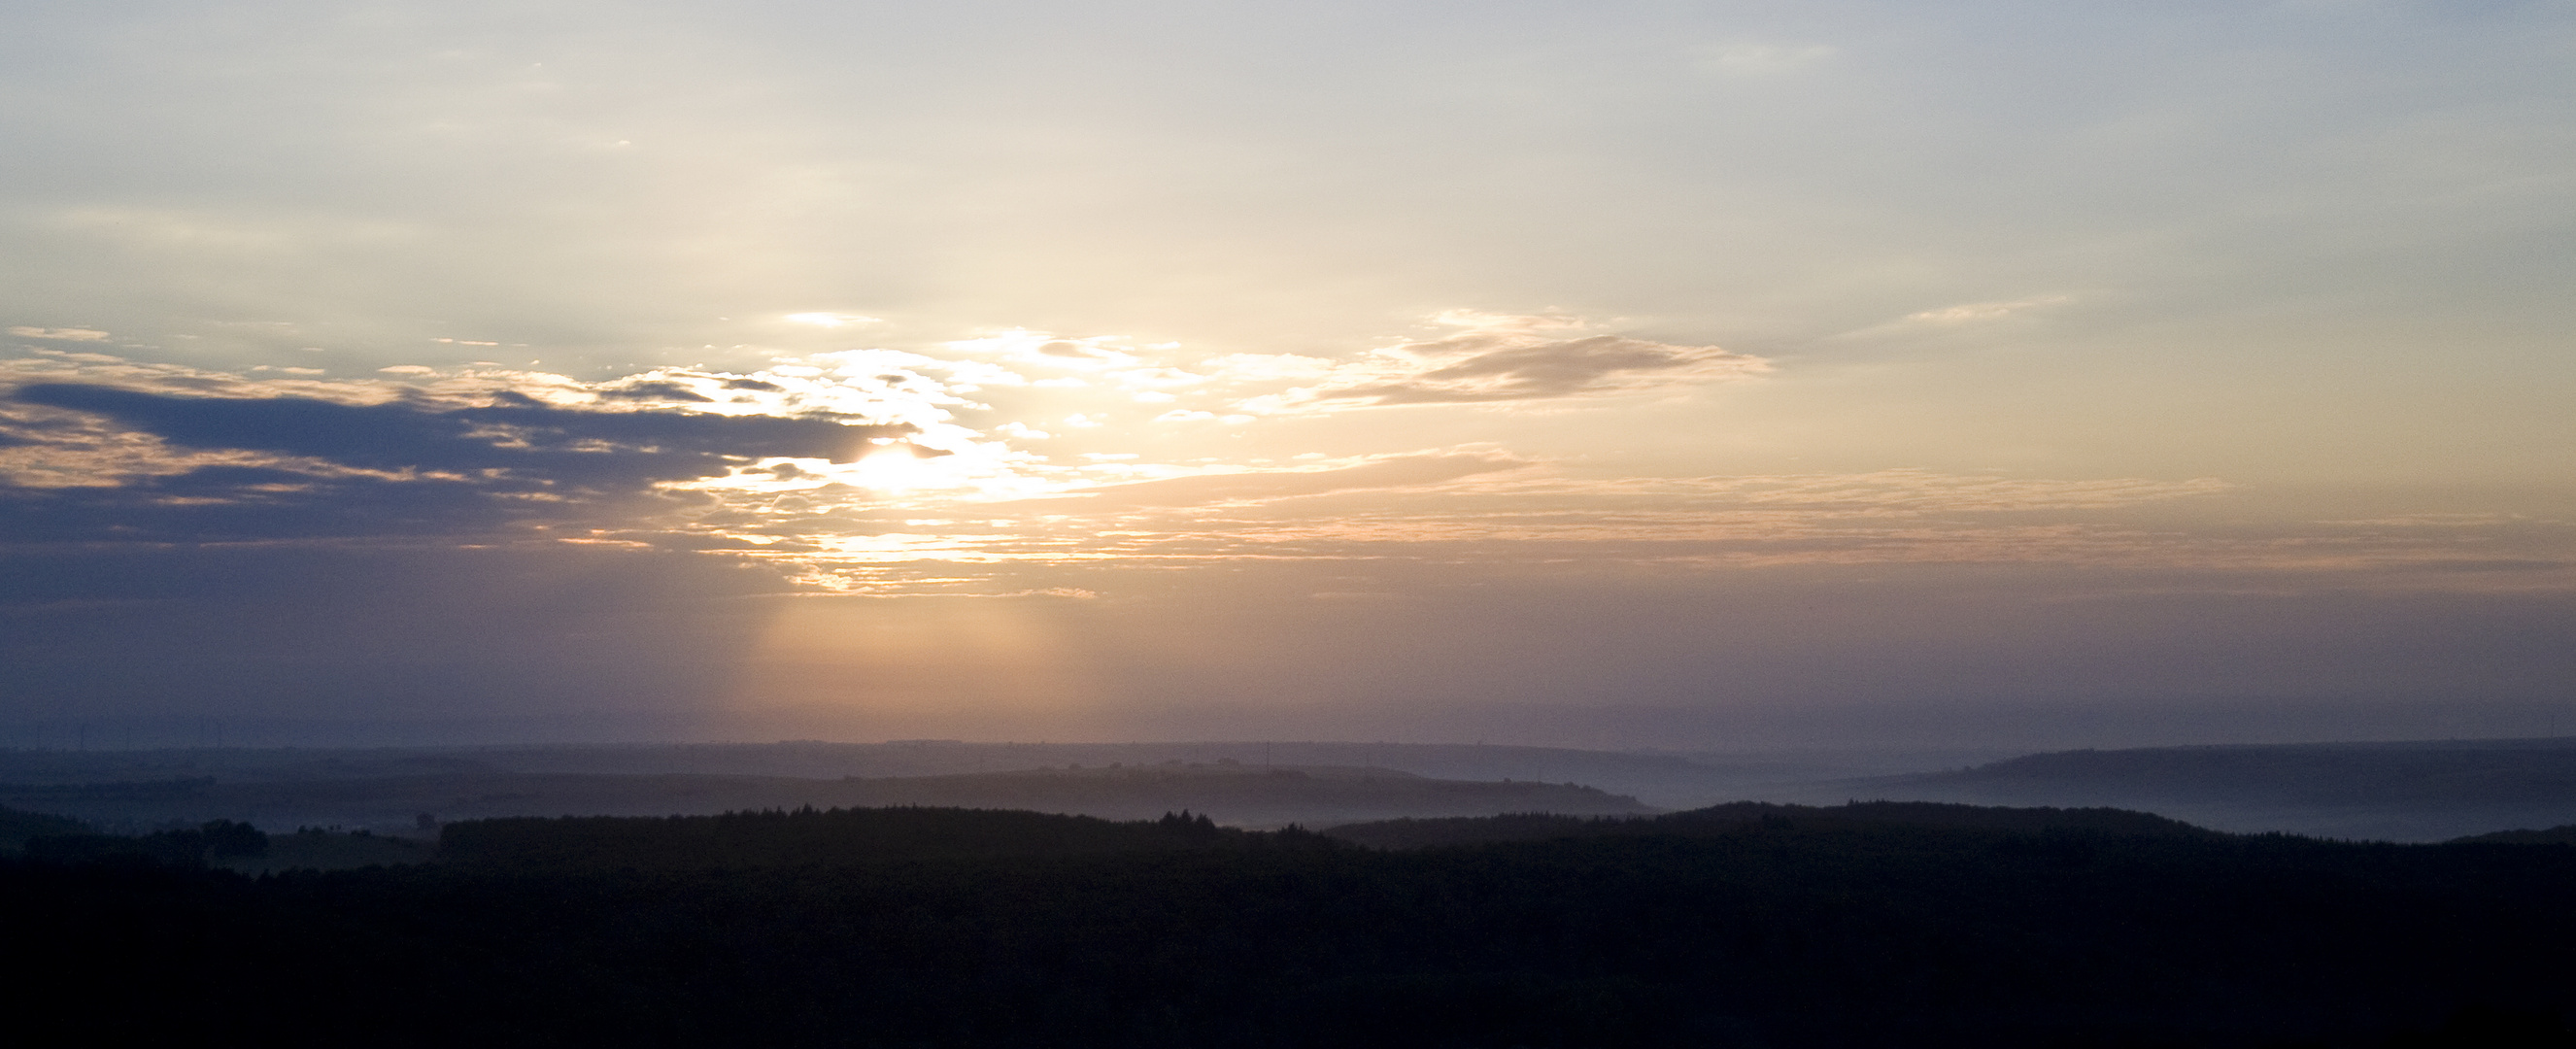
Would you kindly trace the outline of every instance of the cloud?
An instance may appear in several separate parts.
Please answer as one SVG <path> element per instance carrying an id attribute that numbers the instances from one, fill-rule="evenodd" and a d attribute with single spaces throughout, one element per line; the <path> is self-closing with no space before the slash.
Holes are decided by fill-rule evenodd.
<path id="1" fill-rule="evenodd" d="M 93 385 L 40 384 L 19 388 L 12 397 L 19 403 L 79 411 L 107 417 L 184 447 L 240 449 L 319 458 L 356 467 L 384 470 L 523 471 L 550 481 L 625 484 L 721 475 L 728 463 L 772 456 L 854 461 L 872 438 L 902 436 L 910 427 L 853 425 L 832 420 L 660 412 L 621 412 L 559 408 L 516 394 L 490 406 L 450 408 L 410 400 L 362 406 L 302 397 L 242 398 L 177 396 Z"/>
<path id="2" fill-rule="evenodd" d="M 1915 324 L 1952 325 L 1998 319 L 2037 308 L 2067 302 L 2070 298 L 2061 294 L 2019 300 L 1966 303 L 1917 312 L 1904 316 L 1903 322 Z"/>
<path id="3" fill-rule="evenodd" d="M 181 541 L 473 533 L 514 522 L 569 521 L 630 515 L 671 484 L 727 475 L 763 459 L 792 458 L 848 463 L 885 448 L 909 448 L 910 425 L 858 423 L 837 419 L 565 407 L 506 390 L 485 403 L 459 405 L 417 395 L 376 403 L 353 403 L 311 396 L 217 396 L 88 383 L 25 384 L 8 395 L 1 423 L 17 459 L 52 453 L 58 470 L 88 465 L 91 475 L 42 483 L 41 471 L 12 471 L 14 483 L 0 487 L 0 513 L 12 538 Z"/>
<path id="4" fill-rule="evenodd" d="M 1794 509 L 1804 513 L 1888 514 L 2018 512 L 2102 509 L 2230 492 L 2236 487 L 2215 477 L 2185 479 L 2119 478 L 2077 480 L 1952 474 L 1916 469 L 1894 469 L 1852 474 L 1755 475 L 1688 478 L 1639 478 L 1577 482 L 1561 480 L 1530 485 L 1529 492 L 1552 491 L 1563 496 L 1604 500 L 1639 499 L 1695 507 L 1745 509 Z"/>
<path id="5" fill-rule="evenodd" d="M 785 315 L 784 319 L 793 323 L 810 325 L 831 329 L 857 324 L 870 324 L 881 323 L 880 318 L 861 315 L 826 312 L 803 312 Z"/>
<path id="6" fill-rule="evenodd" d="M 2073 301 L 2072 295 L 2048 294 L 2017 299 L 1964 302 L 1917 311 L 1839 334 L 1838 338 L 1868 339 L 1921 337 L 1927 334 L 1948 331 L 1976 331 L 1982 327 L 2015 318 L 2029 319 L 2029 315 Z"/>
<path id="7" fill-rule="evenodd" d="M 1747 41 L 1737 41 L 1704 48 L 1700 53 L 1699 65 L 1704 71 L 1733 76 L 1767 76 L 1791 72 L 1830 58 L 1837 52 L 1832 46 L 1817 44 L 1790 44 Z"/>
<path id="8" fill-rule="evenodd" d="M 1474 476 L 1518 470 L 1533 465 L 1531 461 L 1493 450 L 1419 453 L 1383 457 L 1351 465 L 1301 470 L 1251 470 L 1158 479 L 1074 490 L 1050 500 L 1076 501 L 1082 512 L 1152 507 L 1190 508 L 1261 503 L 1283 499 L 1354 491 L 1427 488 Z"/>
<path id="9" fill-rule="evenodd" d="M 109 332 L 82 328 L 50 328 L 23 326 L 14 326 L 7 329 L 9 335 L 18 337 L 62 341 L 85 342 L 100 342 L 108 340 L 111 336 Z"/>
<path id="10" fill-rule="evenodd" d="M 1024 423 L 956 422 L 948 413 L 985 411 L 958 396 L 960 380 L 1003 371 L 994 360 L 953 361 L 887 349 L 777 359 L 746 375 L 678 366 L 595 381 L 494 367 L 411 368 L 359 378 L 253 377 L 39 350 L 0 365 L 0 532 L 10 543 L 332 545 L 374 539 L 422 546 L 517 546 L 563 541 L 695 552 L 756 567 L 797 587 L 854 594 L 1010 594 L 1074 584 L 1099 589 L 1068 573 L 1248 560 L 1458 565 L 1461 571 L 1553 571 L 1556 565 L 1627 565 L 1654 573 L 1782 564 L 2012 563 L 2372 570 L 2461 553 L 2388 538 L 2345 543 L 2143 530 L 2118 518 L 2127 507 L 2233 492 L 2216 479 L 2073 480 L 1920 472 L 1639 478 L 1484 446 L 1323 459 L 1156 459 L 1075 443 L 1062 460 L 1008 447 L 1045 432 Z M 1444 314 L 1456 332 L 1325 363 L 1290 409 L 1605 398 L 1757 373 L 1763 362 L 1708 346 L 1682 346 L 1593 331 L 1563 316 Z M 1147 415 L 1062 417 L 1072 443 L 1131 436 L 1181 440 L 1247 418 L 1178 405 L 1149 428 Z M 2512 585 L 2552 585 L 2555 561 L 2508 547 L 2478 551 Z M 996 348 L 1014 364 L 1029 356 L 1089 354 L 1089 343 L 1045 339 Z M 1211 389 L 1279 388 L 1212 367 Z"/>
<path id="11" fill-rule="evenodd" d="M 1449 564 L 1480 572 L 1623 565 L 1660 573 L 1785 564 L 2009 563 L 2317 572 L 2412 572 L 2435 562 L 2488 569 L 2442 573 L 2441 587 L 2564 586 L 2549 536 L 2464 551 L 2456 540 L 2391 535 L 2247 535 L 2140 529 L 2125 508 L 2235 492 L 2217 479 L 2048 479 L 1899 470 L 1833 475 L 1622 477 L 1482 446 L 1334 459 L 1149 461 L 1133 452 L 1070 450 L 1063 465 L 1001 444 L 1040 434 L 1026 425 L 970 430 L 945 418 L 955 363 L 878 350 L 781 361 L 747 376 L 673 367 L 597 382 L 533 373 L 473 369 L 345 379 L 235 376 L 61 353 L 7 364 L 18 385 L 0 397 L 0 532 L 12 545 L 339 544 L 388 541 L 438 547 L 587 543 L 700 552 L 809 589 L 858 594 L 1014 594 L 1085 582 L 1059 573 L 1237 560 Z M 1451 316 L 1457 336 L 1393 348 L 1371 359 L 1410 364 L 1365 403 L 1486 403 L 1472 398 L 1605 397 L 1733 373 L 1757 362 L 1721 351 L 1588 333 L 1564 318 Z M 1603 341 L 1646 347 L 1610 366 L 1593 359 Z M 1237 421 L 1177 408 L 1173 420 Z"/>
<path id="12" fill-rule="evenodd" d="M 1432 319 L 1456 331 L 1446 336 L 1371 349 L 1355 360 L 1293 354 L 1234 353 L 1183 359 L 1177 342 L 1137 346 L 1115 336 L 1067 337 L 1044 331 L 1010 329 L 943 344 L 956 358 L 937 362 L 956 391 L 970 389 L 962 383 L 1084 391 L 1133 404 L 1175 405 L 1156 417 L 1165 422 L 1221 418 L 1230 423 L 1251 422 L 1260 415 L 1399 405 L 1478 404 L 1616 396 L 1755 375 L 1769 369 L 1767 361 L 1712 346 L 1685 346 L 1595 331 L 1579 317 L 1537 314 L 1498 314 L 1453 309 Z M 999 365 L 1057 373 L 1059 377 L 1032 381 Z"/>
<path id="13" fill-rule="evenodd" d="M 698 519 L 707 534 L 735 537 L 704 548 L 763 562 L 813 588 L 870 595 L 1013 593 L 1042 580 L 1104 578 L 1123 590 L 1142 577 L 1116 573 L 1211 564 L 1339 563 L 1357 579 L 1396 564 L 1477 579 L 1634 571 L 1677 580 L 1708 572 L 1779 566 L 2010 565 L 2284 575 L 2356 585 L 2458 590 L 2565 590 L 2574 584 L 2562 525 L 2472 528 L 2475 538 L 2280 521 L 2249 528 L 2245 489 L 2213 478 L 2043 478 L 1901 470 L 1851 474 L 1629 478 L 1586 473 L 1581 462 L 1541 460 L 1490 447 L 1323 461 L 1310 468 L 1168 466 L 1090 452 L 1092 482 L 1016 499 L 965 498 L 876 507 L 791 499 Z M 2141 519 L 2140 507 L 2227 497 L 2226 508 L 2174 506 Z"/>
<path id="14" fill-rule="evenodd" d="M 1771 369 L 1767 360 L 1710 346 L 1683 346 L 1612 334 L 1580 335 L 1581 321 L 1552 316 L 1480 314 L 1458 311 L 1440 315 L 1437 322 L 1463 330 L 1443 338 L 1405 343 L 1372 351 L 1360 361 L 1336 367 L 1318 384 L 1238 402 L 1243 410 L 1269 413 L 1405 405 L 1478 404 L 1618 396 L 1752 377 Z"/>
<path id="15" fill-rule="evenodd" d="M 1136 350 L 1118 345 L 1125 340 L 1115 336 L 1070 338 L 1041 331 L 1011 329 L 968 339 L 952 340 L 943 345 L 949 352 L 975 357 L 996 357 L 1022 365 L 1087 372 L 1116 371 L 1136 367 L 1144 359 Z"/>
<path id="16" fill-rule="evenodd" d="M 667 381 L 646 381 L 602 390 L 600 396 L 611 399 L 706 404 L 715 403 L 715 398 L 701 394 L 683 384 Z M 741 389 L 746 388 L 733 386 L 729 383 L 728 388 Z"/>
<path id="17" fill-rule="evenodd" d="M 0 529 L 13 543 L 180 544 L 336 539 L 477 538 L 512 524 L 572 518 L 571 507 L 530 501 L 527 490 L 453 477 L 388 478 L 350 471 L 333 475 L 307 469 L 208 465 L 179 474 L 138 477 L 120 485 L 43 488 L 0 487 Z"/>

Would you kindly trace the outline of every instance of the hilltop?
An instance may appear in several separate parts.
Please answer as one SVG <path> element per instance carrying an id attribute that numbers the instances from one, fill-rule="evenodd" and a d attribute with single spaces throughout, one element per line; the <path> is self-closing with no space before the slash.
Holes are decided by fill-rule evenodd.
<path id="1" fill-rule="evenodd" d="M 2549 827 L 2576 821 L 2576 737 L 2508 740 L 2205 746 L 2065 751 L 2022 756 L 1964 769 L 1857 781 L 1841 786 L 1859 796 L 1951 801 L 1989 805 L 2111 806 L 2152 811 L 2205 826 L 2235 830 L 2287 830 L 2324 836 L 2429 842 L 2507 829 Z"/>

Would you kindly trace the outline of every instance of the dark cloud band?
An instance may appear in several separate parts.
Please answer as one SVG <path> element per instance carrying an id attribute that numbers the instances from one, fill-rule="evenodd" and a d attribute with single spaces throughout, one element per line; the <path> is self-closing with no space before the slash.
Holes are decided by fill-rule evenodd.
<path id="1" fill-rule="evenodd" d="M 177 445 L 208 449 L 236 449 L 320 458 L 362 469 L 464 471 L 511 470 L 571 483 L 630 484 L 721 476 L 733 465 L 764 457 L 821 458 L 844 463 L 865 454 L 872 439 L 901 437 L 914 431 L 911 426 L 855 424 L 830 419 L 724 415 L 660 411 L 591 411 L 546 405 L 524 395 L 505 394 L 492 406 L 445 408 L 412 400 L 362 406 L 296 396 L 252 399 L 178 396 L 87 384 L 44 384 L 22 387 L 13 398 L 22 403 L 99 414 Z"/>
<path id="2" fill-rule="evenodd" d="M 732 416 L 676 411 L 596 411 L 550 405 L 510 392 L 488 405 L 455 407 L 414 399 L 362 405 L 302 397 L 241 398 L 179 395 L 92 384 L 25 385 L 9 397 L 19 404 L 85 413 L 185 449 L 275 454 L 288 461 L 255 465 L 213 464 L 106 485 L 46 488 L 0 487 L 0 524 L 15 541 L 142 539 L 173 542 L 477 532 L 516 521 L 593 518 L 607 511 L 650 514 L 661 484 L 718 477 L 766 457 L 852 461 L 915 428 L 814 417 Z M 46 432 L 5 435 L 17 443 L 43 443 Z"/>

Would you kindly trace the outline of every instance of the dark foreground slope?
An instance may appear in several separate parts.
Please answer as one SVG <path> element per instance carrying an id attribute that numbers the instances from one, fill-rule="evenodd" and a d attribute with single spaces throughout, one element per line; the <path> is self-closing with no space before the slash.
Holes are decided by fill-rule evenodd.
<path id="1" fill-rule="evenodd" d="M 1135 825 L 1029 814 L 909 810 L 453 825 L 451 858 L 430 865 L 260 878 L 140 865 L 0 864 L 0 923 L 16 953 L 45 961 L 11 988 L 21 1010 L 75 1017 L 99 1036 L 304 1044 L 1035 1046 L 1865 1046 L 2570 1044 L 2558 1022 L 2576 1002 L 2576 849 L 2554 845 L 2391 846 L 2213 834 L 2120 814 L 1974 813 L 1934 805 L 1851 813 L 1772 806 L 1673 817 L 1673 833 L 1627 831 L 1399 851 L 1355 847 L 1312 834 L 1235 832 L 1181 817 Z M 2449 1023 L 2490 1028 L 2477 1041 L 2391 1041 Z"/>
<path id="2" fill-rule="evenodd" d="M 86 833 L 90 828 L 79 821 L 60 816 L 23 811 L 0 805 L 0 854 L 19 851 L 30 837 Z"/>

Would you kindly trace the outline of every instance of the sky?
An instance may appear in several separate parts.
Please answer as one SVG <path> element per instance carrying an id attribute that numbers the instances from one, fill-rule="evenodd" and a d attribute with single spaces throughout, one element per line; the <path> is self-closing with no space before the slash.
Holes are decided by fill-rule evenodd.
<path id="1" fill-rule="evenodd" d="M 1402 739 L 1685 749 L 1968 744 L 2019 747 L 2564 734 L 2576 723 L 2576 3 L 1541 3 L 46 2 L 0 13 L 0 745 L 65 745 L 86 724 L 156 743 L 584 739 Z"/>

